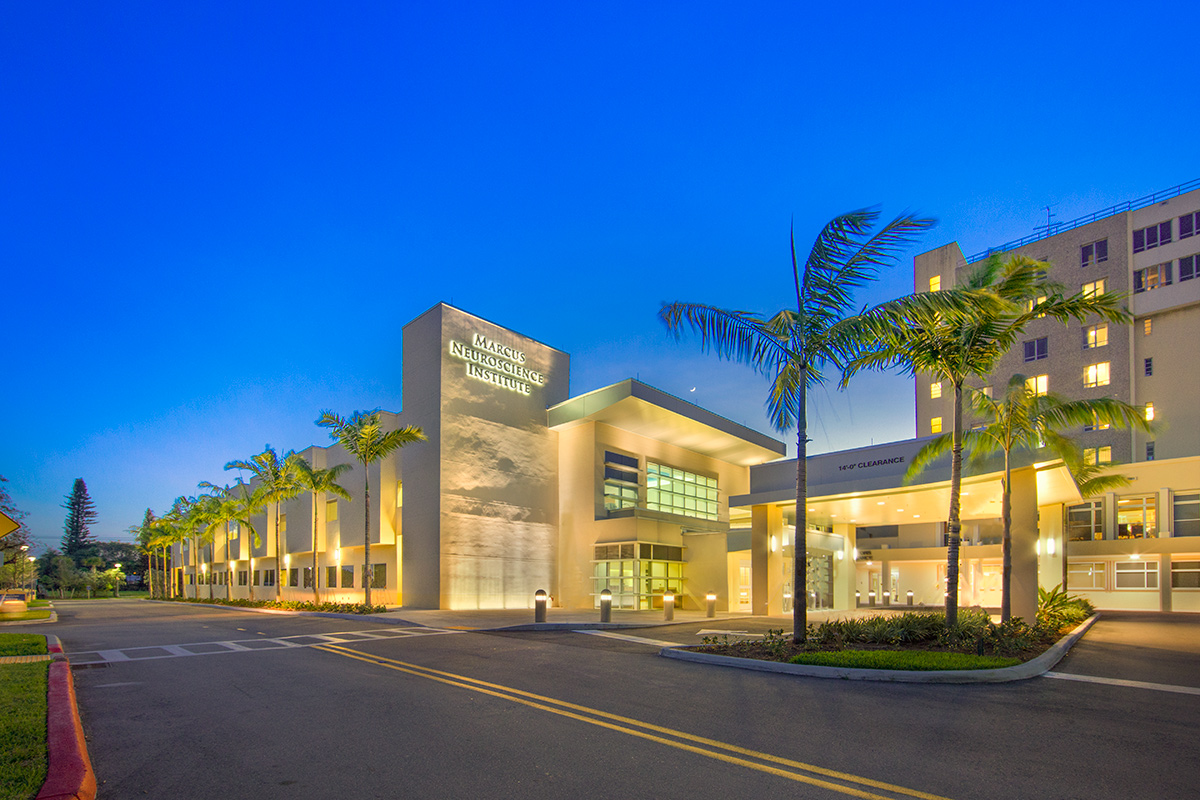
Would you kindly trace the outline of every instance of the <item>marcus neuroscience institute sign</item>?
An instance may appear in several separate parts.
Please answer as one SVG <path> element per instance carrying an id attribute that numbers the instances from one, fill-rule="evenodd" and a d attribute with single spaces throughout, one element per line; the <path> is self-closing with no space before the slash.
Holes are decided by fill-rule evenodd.
<path id="1" fill-rule="evenodd" d="M 449 354 L 465 362 L 466 376 L 528 397 L 533 385 L 542 386 L 546 383 L 545 375 L 524 366 L 526 359 L 525 353 L 475 333 L 470 344 L 453 340 L 449 341 Z"/>

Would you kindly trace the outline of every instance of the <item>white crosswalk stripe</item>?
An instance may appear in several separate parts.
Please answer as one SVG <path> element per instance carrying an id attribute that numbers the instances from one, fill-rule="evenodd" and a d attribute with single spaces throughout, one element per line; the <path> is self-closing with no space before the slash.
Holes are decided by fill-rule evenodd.
<path id="1" fill-rule="evenodd" d="M 87 652 L 67 652 L 68 659 L 75 665 L 116 663 L 241 652 L 301 648 L 324 644 L 349 644 L 354 642 L 464 633 L 463 631 L 424 627 L 390 628 L 329 633 L 297 634 L 283 637 L 201 642 L 113 649 Z"/>

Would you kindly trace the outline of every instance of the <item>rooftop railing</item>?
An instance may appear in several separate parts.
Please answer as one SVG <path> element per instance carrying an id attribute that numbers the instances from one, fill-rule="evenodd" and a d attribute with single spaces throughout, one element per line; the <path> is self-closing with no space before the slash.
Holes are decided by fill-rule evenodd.
<path id="1" fill-rule="evenodd" d="M 1119 213 L 1143 208 L 1190 191 L 1200 188 L 1200 178 L 1195 180 L 1133 200 L 1124 202 L 1086 216 L 1061 223 L 1052 223 L 1035 233 L 977 253 L 966 258 L 968 264 L 982 260 L 994 254 L 1005 252 L 1047 238 Z"/>

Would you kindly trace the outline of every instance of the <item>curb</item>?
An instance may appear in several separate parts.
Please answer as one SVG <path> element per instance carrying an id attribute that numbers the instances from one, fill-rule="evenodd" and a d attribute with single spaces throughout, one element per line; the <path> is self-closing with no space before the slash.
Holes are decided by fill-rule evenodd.
<path id="1" fill-rule="evenodd" d="M 1100 617 L 1099 612 L 1085 621 L 1039 656 L 1023 664 L 1004 668 L 976 670 L 915 671 L 903 670 L 882 670 L 804 665 L 702 653 L 670 647 L 661 648 L 659 655 L 667 658 L 750 670 L 819 678 L 868 681 L 938 684 L 969 684 L 1002 683 L 1023 680 L 1039 676 L 1053 668 Z"/>
<path id="2" fill-rule="evenodd" d="M 94 800 L 97 790 L 96 778 L 89 758 L 76 700 L 73 678 L 68 661 L 56 636 L 46 635 L 48 651 L 54 660 L 50 665 L 48 678 L 47 729 L 48 768 L 46 780 L 35 800 Z"/>

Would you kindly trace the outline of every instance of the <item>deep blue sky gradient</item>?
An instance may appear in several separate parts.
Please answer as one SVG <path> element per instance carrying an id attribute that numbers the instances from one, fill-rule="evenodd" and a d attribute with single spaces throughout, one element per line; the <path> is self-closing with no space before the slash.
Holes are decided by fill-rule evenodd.
<path id="1" fill-rule="evenodd" d="M 77 475 L 86 479 L 99 509 L 98 537 L 120 539 L 148 505 L 159 512 L 202 480 L 229 481 L 221 466 L 272 444 L 283 450 L 328 441 L 312 423 L 321 409 L 401 408 L 401 325 L 441 299 L 572 353 L 574 394 L 633 376 L 764 431 L 765 383 L 742 366 L 722 364 L 667 336 L 654 316 L 662 301 L 691 300 L 767 312 L 786 304 L 789 292 L 787 237 L 791 218 L 804 247 L 835 213 L 879 202 L 889 217 L 909 208 L 940 217 L 941 225 L 861 300 L 871 302 L 911 291 L 911 255 L 956 239 L 967 253 L 1029 234 L 1049 204 L 1062 221 L 1200 177 L 1196 82 L 1200 4 L 975 4 L 457 3 L 133 3 L 8 5 L 0 31 L 0 263 L 4 277 L 6 338 L 0 471 L 42 545 L 61 539 L 62 500 Z M 815 452 L 913 436 L 912 381 L 865 375 L 846 393 L 818 393 L 811 433 Z"/>

